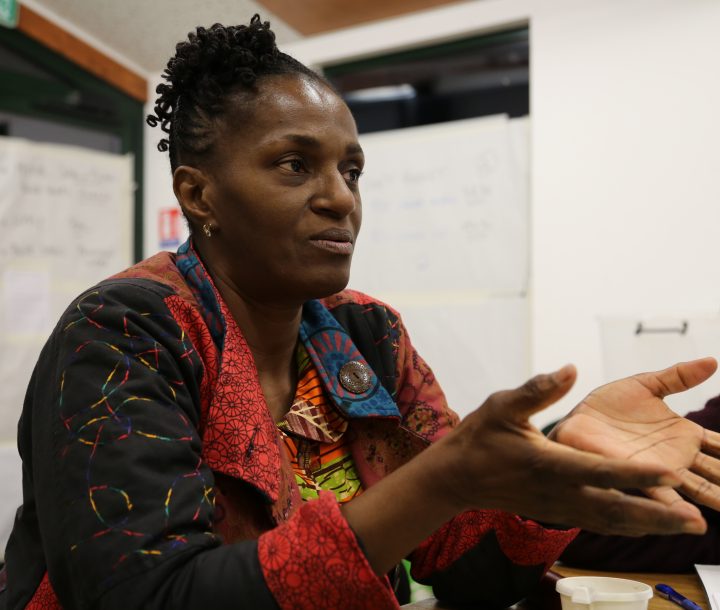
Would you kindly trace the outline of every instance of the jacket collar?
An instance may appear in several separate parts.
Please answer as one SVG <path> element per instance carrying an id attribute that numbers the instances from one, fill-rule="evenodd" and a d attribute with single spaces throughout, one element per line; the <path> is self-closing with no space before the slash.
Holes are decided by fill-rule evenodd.
<path id="1" fill-rule="evenodd" d="M 211 393 L 209 404 L 203 404 L 203 458 L 213 470 L 251 482 L 273 502 L 277 502 L 281 491 L 279 472 L 281 461 L 278 433 L 265 402 L 251 351 L 189 239 L 178 251 L 175 264 L 194 295 L 219 355 L 217 382 Z M 394 402 L 353 342 L 347 332 L 319 300 L 310 300 L 304 306 L 299 334 L 323 382 L 328 397 L 349 418 L 380 417 L 401 418 Z M 340 369 L 351 360 L 360 363 L 370 373 L 365 391 L 354 393 L 344 388 L 339 379 Z"/>
<path id="2" fill-rule="evenodd" d="M 355 418 L 368 417 L 401 417 L 397 407 L 376 374 L 356 347 L 347 332 L 319 300 L 311 300 L 304 305 L 300 331 L 300 336 L 323 381 L 327 395 L 347 417 Z M 340 369 L 349 362 L 359 363 L 370 374 L 366 390 L 359 392 L 353 392 L 345 388 L 340 381 Z"/>

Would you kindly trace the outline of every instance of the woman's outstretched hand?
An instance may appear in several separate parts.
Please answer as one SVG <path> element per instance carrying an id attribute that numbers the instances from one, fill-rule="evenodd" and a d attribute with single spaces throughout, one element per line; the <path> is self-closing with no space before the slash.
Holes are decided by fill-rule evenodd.
<path id="1" fill-rule="evenodd" d="M 705 429 L 673 412 L 662 400 L 667 395 L 683 391 L 702 383 L 716 371 L 717 363 L 712 357 L 676 365 L 661 371 L 636 375 L 602 386 L 591 393 L 563 420 L 553 430 L 550 437 L 564 444 L 583 450 L 638 463 L 662 465 L 674 471 L 680 478 L 679 492 L 697 502 L 720 511 L 720 434 Z M 689 506 L 673 488 L 651 486 L 643 489 L 648 495 L 665 503 Z"/>
<path id="2" fill-rule="evenodd" d="M 609 384 L 593 392 L 559 427 L 554 438 L 546 438 L 529 423 L 529 416 L 561 398 L 574 383 L 575 371 L 570 365 L 552 375 L 539 375 L 517 389 L 493 394 L 479 409 L 465 418 L 458 428 L 432 448 L 438 459 L 447 458 L 445 489 L 463 508 L 498 508 L 549 523 L 577 526 L 597 533 L 633 535 L 656 533 L 704 533 L 706 525 L 698 509 L 680 498 L 672 488 L 694 489 L 694 496 L 719 498 L 715 482 L 716 459 L 700 456 L 700 446 L 720 450 L 718 437 L 674 414 L 662 401 L 662 396 L 697 385 L 711 375 L 716 365 L 712 359 L 681 365 L 656 374 L 646 374 Z M 653 489 L 651 498 L 629 495 L 619 489 Z M 662 444 L 673 448 L 671 458 Z M 641 460 L 642 449 L 649 454 Z"/>

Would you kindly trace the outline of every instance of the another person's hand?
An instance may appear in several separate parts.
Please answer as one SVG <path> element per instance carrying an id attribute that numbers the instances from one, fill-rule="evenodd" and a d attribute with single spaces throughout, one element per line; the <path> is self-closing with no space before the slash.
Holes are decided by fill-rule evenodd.
<path id="1" fill-rule="evenodd" d="M 662 401 L 665 396 L 686 390 L 703 382 L 717 369 L 717 363 L 712 357 L 676 365 L 659 372 L 640 374 L 602 386 L 591 393 L 564 419 L 551 432 L 550 437 L 564 444 L 583 450 L 638 463 L 662 465 L 675 471 L 681 479 L 680 492 L 698 503 L 720 510 L 720 461 L 714 456 L 720 456 L 720 434 L 703 428 L 697 424 L 677 415 Z M 675 490 L 667 487 L 652 487 L 643 489 L 647 494 L 667 504 L 687 504 Z"/>
<path id="2" fill-rule="evenodd" d="M 552 375 L 539 375 L 515 390 L 495 393 L 477 410 L 464 419 L 459 427 L 428 451 L 441 463 L 445 476 L 442 482 L 443 491 L 462 508 L 498 508 L 549 523 L 577 526 L 598 533 L 632 535 L 655 533 L 703 533 L 706 525 L 698 509 L 687 502 L 669 503 L 666 498 L 647 498 L 630 495 L 618 490 L 661 487 L 670 494 L 673 487 L 687 484 L 683 473 L 666 459 L 627 460 L 637 447 L 622 451 L 600 452 L 598 445 L 621 446 L 626 444 L 629 436 L 637 439 L 649 431 L 613 427 L 614 418 L 635 410 L 645 420 L 654 421 L 656 410 L 662 410 L 666 418 L 677 417 L 662 403 L 661 396 L 697 385 L 715 370 L 710 361 L 686 364 L 660 373 L 637 376 L 644 382 L 624 380 L 607 385 L 591 394 L 590 403 L 596 409 L 584 405 L 561 425 L 560 434 L 563 442 L 570 444 L 568 438 L 583 439 L 597 432 L 596 444 L 579 443 L 579 449 L 547 439 L 528 421 L 531 415 L 562 397 L 574 383 L 575 371 L 570 365 Z M 677 459 L 687 463 L 691 449 L 699 445 L 698 433 L 693 427 L 679 429 L 675 434 L 677 447 L 686 447 Z M 673 371 L 676 377 L 684 376 L 685 384 L 672 379 Z M 616 415 L 590 415 L 613 410 Z"/>

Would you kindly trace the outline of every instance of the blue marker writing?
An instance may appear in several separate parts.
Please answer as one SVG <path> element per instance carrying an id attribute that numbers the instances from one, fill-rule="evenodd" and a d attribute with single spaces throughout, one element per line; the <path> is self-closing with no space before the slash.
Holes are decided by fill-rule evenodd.
<path id="1" fill-rule="evenodd" d="M 686 610 L 703 610 L 701 606 L 683 596 L 668 585 L 664 584 L 657 584 L 654 588 L 658 591 L 659 595 L 680 606 Z"/>

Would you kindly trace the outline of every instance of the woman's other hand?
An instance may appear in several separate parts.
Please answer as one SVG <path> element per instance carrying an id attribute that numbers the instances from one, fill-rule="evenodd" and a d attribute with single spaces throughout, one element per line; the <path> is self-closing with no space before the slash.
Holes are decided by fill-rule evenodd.
<path id="1" fill-rule="evenodd" d="M 683 391 L 702 383 L 716 371 L 717 363 L 712 357 L 674 365 L 661 371 L 636 375 L 602 386 L 591 393 L 564 419 L 552 431 L 550 437 L 566 445 L 614 458 L 629 460 L 633 463 L 661 465 L 673 470 L 680 478 L 679 492 L 697 502 L 720 511 L 720 459 L 720 434 L 706 429 L 674 413 L 663 400 L 667 395 Z M 648 495 L 665 503 L 689 506 L 673 488 L 652 486 L 643 488 Z"/>
<path id="2" fill-rule="evenodd" d="M 442 482 L 443 490 L 463 508 L 498 508 L 549 523 L 577 526 L 598 533 L 632 535 L 655 533 L 703 533 L 706 525 L 698 509 L 687 502 L 670 502 L 670 496 L 679 497 L 672 487 L 701 486 L 702 475 L 684 472 L 696 458 L 703 438 L 702 429 L 691 423 L 672 432 L 667 421 L 684 421 L 665 406 L 661 397 L 697 385 L 712 374 L 715 362 L 706 360 L 682 365 L 656 374 L 646 374 L 612 383 L 595 391 L 561 425 L 558 435 L 563 444 L 543 436 L 528 420 L 531 415 L 561 398 L 571 387 L 575 378 L 575 368 L 570 365 L 551 375 L 539 375 L 517 389 L 495 393 L 477 410 L 464 419 L 458 428 L 430 449 L 446 474 Z M 678 448 L 671 461 L 661 451 L 652 453 L 653 459 L 626 459 L 664 440 Z M 619 489 L 653 489 L 653 499 L 628 495 Z M 707 482 L 704 494 L 713 494 L 714 484 Z"/>

